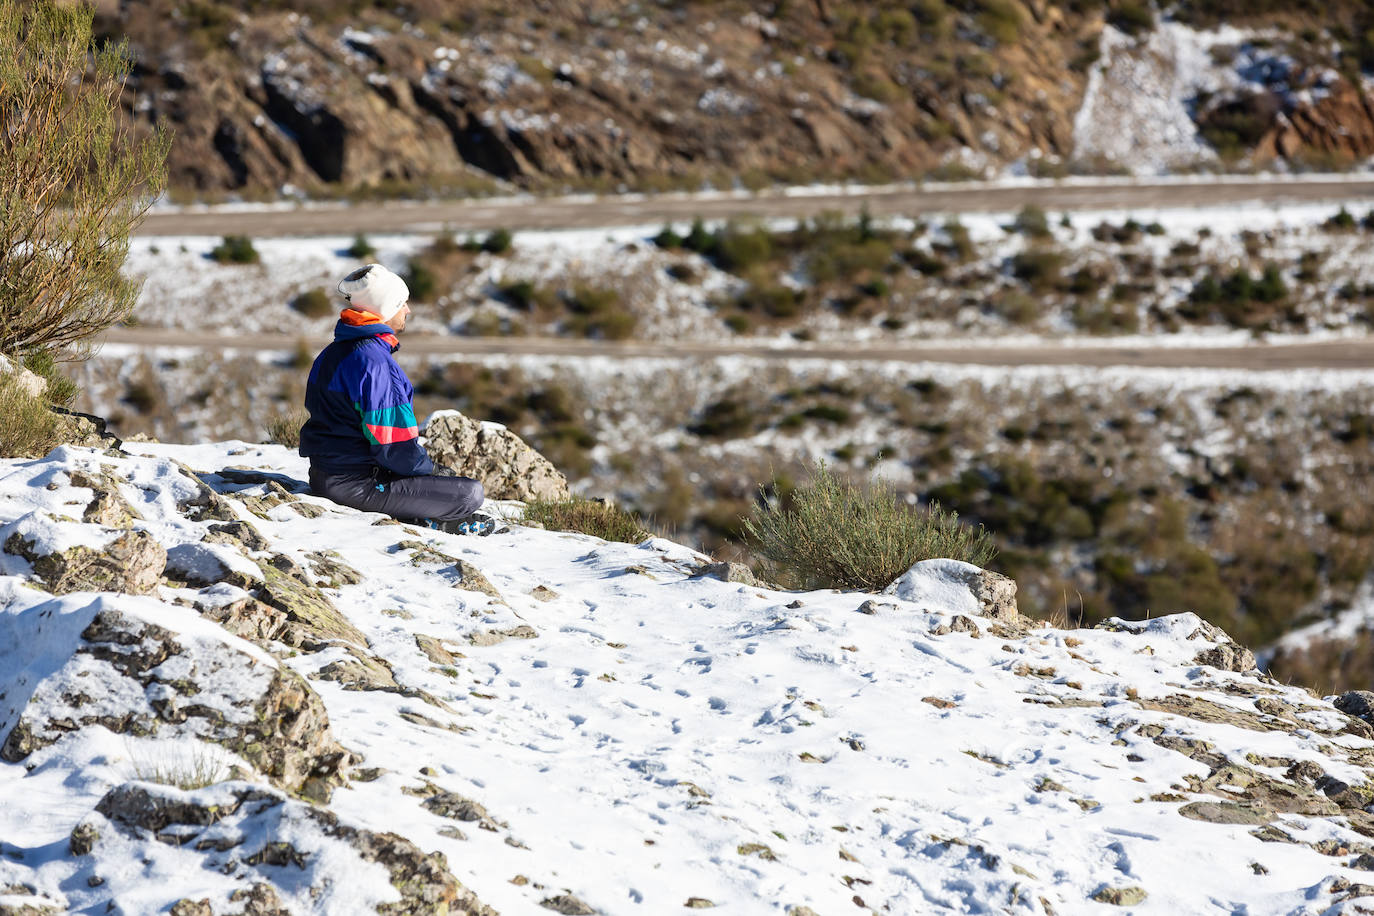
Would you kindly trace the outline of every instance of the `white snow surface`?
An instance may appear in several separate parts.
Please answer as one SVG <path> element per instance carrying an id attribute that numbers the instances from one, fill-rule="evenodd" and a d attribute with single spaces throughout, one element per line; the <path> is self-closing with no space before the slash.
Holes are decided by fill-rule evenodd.
<path id="1" fill-rule="evenodd" d="M 473 539 L 399 526 L 307 496 L 323 513 L 311 519 L 285 504 L 255 516 L 215 477 L 208 477 L 279 552 L 295 559 L 328 547 L 364 577 L 328 594 L 410 693 L 350 690 L 312 676 L 346 650 L 272 654 L 308 679 L 326 705 L 335 738 L 383 774 L 336 791 L 328 807 L 348 826 L 399 833 L 426 851 L 442 851 L 459 881 L 501 914 L 547 914 L 540 901 L 570 892 L 602 914 L 673 914 L 698 897 L 733 913 L 783 914 L 792 905 L 831 915 L 863 907 L 887 913 L 1089 913 L 1103 909 L 1089 898 L 1106 888 L 1139 886 L 1149 894 L 1133 913 L 1354 914 L 1334 890 L 1367 874 L 1303 845 L 1260 842 L 1247 827 L 1190 821 L 1155 793 L 1187 793 L 1186 778 L 1208 768 L 1137 733 L 1140 724 L 1204 741 L 1243 766 L 1249 753 L 1311 761 L 1348 783 L 1370 778 L 1338 749 L 1369 749 L 1374 742 L 1331 731 L 1343 718 L 1304 691 L 1193 663 L 1208 643 L 1189 612 L 1108 629 L 998 635 L 980 618 L 980 633 L 930 634 L 959 610 L 957 595 L 927 590 L 922 600 L 832 591 L 784 592 L 689 576 L 703 556 L 660 538 L 633 545 L 512 524 L 509 534 Z M 183 897 L 210 898 L 216 913 L 238 911 L 228 900 L 254 873 L 232 856 L 123 833 L 92 811 L 107 790 L 133 779 L 134 739 L 87 726 L 18 762 L 0 762 L 0 888 L 26 884 L 38 900 L 77 913 L 153 913 Z M 96 610 L 109 606 L 185 635 L 186 642 L 272 658 L 172 600 L 185 588 L 141 598 L 104 594 L 45 595 L 24 569 L 0 575 L 0 685 L 4 718 L 69 702 L 56 687 L 81 681 L 88 695 L 116 682 L 87 655 L 70 654 Z M 0 525 L 32 516 L 61 531 L 81 492 L 63 483 L 73 470 L 101 465 L 142 490 L 140 525 L 172 547 L 198 542 L 208 526 L 178 514 L 179 460 L 203 474 L 237 466 L 305 479 L 305 462 L 283 448 L 234 442 L 191 446 L 130 443 L 131 458 L 66 447 L 41 460 L 0 462 Z M 270 869 L 291 913 L 359 913 L 395 896 L 384 876 L 288 802 L 216 826 L 251 843 L 285 840 L 307 855 L 305 867 Z M 1253 713 L 1258 693 L 1298 706 L 1311 728 L 1260 732 L 1144 709 L 1139 700 L 1182 695 Z M 493 830 L 440 818 L 409 793 L 428 782 L 477 801 L 491 813 Z M 1307 842 L 1362 842 L 1340 819 L 1283 813 L 1274 824 Z M 453 567 L 399 544 L 417 539 L 484 572 L 503 599 L 458 588 Z M 103 825 L 93 856 L 67 854 L 69 831 L 87 818 Z M 455 657 L 438 665 L 417 648 L 418 635 L 435 637 Z M 234 782 L 188 792 L 203 805 L 225 797 Z M 535 638 L 498 638 L 519 625 Z M 212 585 L 205 605 L 227 597 Z M 231 686 L 212 676 L 215 695 Z"/>

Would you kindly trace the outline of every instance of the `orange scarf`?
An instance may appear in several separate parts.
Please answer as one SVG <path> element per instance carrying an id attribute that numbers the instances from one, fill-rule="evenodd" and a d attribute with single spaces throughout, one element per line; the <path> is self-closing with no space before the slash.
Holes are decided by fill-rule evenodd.
<path id="1" fill-rule="evenodd" d="M 351 308 L 346 308 L 341 312 L 340 319 L 346 324 L 352 326 L 361 326 L 383 322 L 379 315 L 363 310 Z"/>

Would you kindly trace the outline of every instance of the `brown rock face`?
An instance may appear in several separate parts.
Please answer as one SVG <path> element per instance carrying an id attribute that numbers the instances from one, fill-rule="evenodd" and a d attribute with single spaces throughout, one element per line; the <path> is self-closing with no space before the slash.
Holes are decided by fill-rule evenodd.
<path id="1" fill-rule="evenodd" d="M 569 494 L 567 479 L 551 463 L 512 432 L 496 424 L 479 423 L 457 412 L 443 412 L 432 417 L 425 428 L 426 448 L 436 465 L 447 468 L 459 475 L 476 479 L 482 483 L 488 498 L 522 500 L 567 498 Z"/>
<path id="2" fill-rule="evenodd" d="M 1361 161 L 1374 155 L 1374 101 L 1364 90 L 1342 80 L 1333 87 L 1328 95 L 1316 101 L 1304 102 L 1277 118 L 1273 127 L 1256 149 L 1260 159 L 1278 156 L 1289 159 L 1300 159 L 1316 155 L 1349 162 Z"/>
<path id="3" fill-rule="evenodd" d="M 115 5 L 100 18 L 103 32 L 130 39 L 139 64 L 124 103 L 140 124 L 165 117 L 177 126 L 170 164 L 173 185 L 197 189 L 410 185 L 496 188 L 500 181 L 541 188 L 571 181 L 595 186 L 687 187 L 754 174 L 793 182 L 844 176 L 880 181 L 917 175 L 963 147 L 998 163 L 1016 160 L 1032 148 L 1067 155 L 1085 74 L 1068 63 L 1100 30 L 1101 16 L 1062 13 L 1020 17 L 1015 37 L 991 42 L 979 27 L 977 11 L 940 6 L 937 18 L 857 46 L 819 3 L 785 4 L 768 15 L 722 15 L 710 6 L 644 7 L 629 21 L 595 4 L 551 4 L 520 0 L 484 8 L 472 6 L 404 31 L 381 9 L 352 9 L 345 19 L 338 4 L 313 4 L 310 18 L 217 0 L 203 1 L 225 24 L 176 28 L 170 0 Z M 852 14 L 866 21 L 887 7 L 858 3 Z"/>

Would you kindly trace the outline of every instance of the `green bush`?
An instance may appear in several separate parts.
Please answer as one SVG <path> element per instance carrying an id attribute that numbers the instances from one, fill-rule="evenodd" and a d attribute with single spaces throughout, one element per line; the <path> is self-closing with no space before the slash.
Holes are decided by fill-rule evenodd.
<path id="1" fill-rule="evenodd" d="M 1034 238 L 1045 238 L 1051 235 L 1048 218 L 1044 210 L 1038 206 L 1029 203 L 1021 209 L 1012 223 L 1011 230 Z"/>
<path id="2" fill-rule="evenodd" d="M 260 257 L 248 236 L 224 236 L 220 244 L 211 250 L 210 257 L 219 264 L 254 264 L 259 263 Z"/>
<path id="3" fill-rule="evenodd" d="M 760 312 L 770 317 L 782 319 L 794 317 L 801 313 L 804 297 L 800 291 L 777 283 L 753 283 L 739 294 L 735 304 L 741 309 L 748 312 Z"/>
<path id="4" fill-rule="evenodd" d="M 310 318 L 319 318 L 331 314 L 335 311 L 334 305 L 327 292 L 322 287 L 315 287 L 299 294 L 293 298 L 290 304 L 293 309 Z"/>
<path id="5" fill-rule="evenodd" d="M 1356 221 L 1353 215 L 1342 205 L 1337 213 L 1326 220 L 1325 224 L 1326 228 L 1335 230 L 1346 231 L 1354 229 L 1356 225 Z"/>
<path id="6" fill-rule="evenodd" d="M 121 113 L 121 100 L 134 59 L 127 45 L 99 39 L 93 28 L 94 6 L 86 3 L 4 1 L 0 6 L 0 132 L 4 139 L 0 176 L 0 351 L 12 357 L 37 349 L 76 359 L 88 355 L 90 338 L 130 316 L 142 282 L 123 275 L 130 234 L 164 186 L 171 131 L 159 125 L 149 132 Z"/>
<path id="7" fill-rule="evenodd" d="M 360 233 L 357 234 L 346 252 L 350 257 L 361 260 L 370 258 L 376 254 L 376 250 L 364 235 Z"/>
<path id="8" fill-rule="evenodd" d="M 733 272 L 739 272 L 755 265 L 763 263 L 773 256 L 773 246 L 771 236 L 767 230 L 761 227 L 748 228 L 732 223 L 726 227 L 724 231 L 718 234 L 712 254 L 723 269 Z"/>
<path id="9" fill-rule="evenodd" d="M 945 513 L 935 502 L 924 510 L 906 505 L 888 483 L 876 483 L 866 490 L 836 477 L 823 462 L 815 468 L 811 482 L 794 490 L 787 505 L 768 503 L 756 507 L 744 527 L 759 553 L 773 563 L 779 580 L 801 587 L 882 590 L 918 561 L 935 558 L 951 558 L 983 566 L 996 554 L 989 535 L 981 526 L 975 530 L 959 524 L 957 513 Z"/>
<path id="10" fill-rule="evenodd" d="M 749 406 L 741 401 L 727 397 L 704 407 L 700 420 L 687 426 L 687 431 L 701 437 L 731 439 L 753 434 L 757 424 L 757 419 Z"/>
<path id="11" fill-rule="evenodd" d="M 546 310 L 551 309 L 558 304 L 558 296 L 555 290 L 547 286 L 537 286 L 529 280 L 516 280 L 501 285 L 498 290 L 501 296 L 514 307 L 527 311 L 537 308 Z"/>
<path id="12" fill-rule="evenodd" d="M 702 219 L 698 217 L 693 221 L 688 234 L 683 240 L 683 247 L 699 254 L 707 254 L 713 250 L 716 244 L 717 234 L 707 230 Z"/>
<path id="13" fill-rule="evenodd" d="M 423 302 L 430 302 L 437 289 L 438 281 L 433 271 L 421 261 L 413 259 L 409 262 L 408 271 L 404 278 L 412 300 Z"/>
<path id="14" fill-rule="evenodd" d="M 1107 21 L 1120 30 L 1131 36 L 1137 36 L 1154 28 L 1155 23 L 1153 13 L 1148 5 L 1132 0 L 1119 0 L 1108 13 Z"/>
<path id="15" fill-rule="evenodd" d="M 677 249 L 683 247 L 685 241 L 673 228 L 671 224 L 665 224 L 663 228 L 653 239 L 654 244 L 660 248 L 667 249 Z"/>
<path id="16" fill-rule="evenodd" d="M 480 247 L 482 251 L 495 254 L 503 254 L 511 249 L 513 241 L 513 233 L 503 227 L 490 232 L 481 243 Z"/>
<path id="17" fill-rule="evenodd" d="M 613 289 L 579 285 L 571 291 L 564 294 L 565 303 L 572 314 L 566 324 L 567 331 L 589 337 L 597 337 L 610 340 L 622 340 L 631 337 L 637 324 L 637 315 L 622 306 L 619 293 Z"/>
<path id="18" fill-rule="evenodd" d="M 1063 254 L 1051 248 L 1038 247 L 1019 252 L 1011 258 L 1012 273 L 1018 279 L 1027 283 L 1031 289 L 1041 293 L 1059 287 L 1065 258 Z"/>
<path id="19" fill-rule="evenodd" d="M 580 532 L 609 541 L 615 541 L 636 544 L 653 535 L 636 516 L 610 503 L 573 496 L 566 499 L 555 500 L 535 499 L 526 503 L 523 514 L 524 521 L 538 524 L 549 530 Z"/>

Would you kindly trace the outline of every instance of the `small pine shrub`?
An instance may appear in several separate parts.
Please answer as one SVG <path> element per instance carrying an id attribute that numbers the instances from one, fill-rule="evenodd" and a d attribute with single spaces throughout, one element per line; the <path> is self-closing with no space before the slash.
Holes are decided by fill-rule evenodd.
<path id="1" fill-rule="evenodd" d="M 975 530 L 959 524 L 957 513 L 946 513 L 934 502 L 926 509 L 913 508 L 902 502 L 889 484 L 878 482 L 866 490 L 836 477 L 823 462 L 815 470 L 811 482 L 794 490 L 788 505 L 768 503 L 757 507 L 743 526 L 758 552 L 775 566 L 779 580 L 801 587 L 853 589 L 876 591 L 885 588 L 918 561 L 935 558 L 950 558 L 984 566 L 996 555 L 989 534 L 980 526 Z"/>
<path id="2" fill-rule="evenodd" d="M 513 233 L 509 230 L 502 227 L 489 233 L 481 243 L 480 250 L 495 254 L 503 254 L 509 251 L 513 242 Z"/>
<path id="3" fill-rule="evenodd" d="M 699 217 L 693 221 L 688 234 L 683 240 L 683 247 L 700 254 L 707 254 L 715 248 L 717 240 L 717 234 L 707 230 L 703 220 Z"/>
<path id="4" fill-rule="evenodd" d="M 310 416 L 304 409 L 298 409 L 283 415 L 274 417 L 267 421 L 266 426 L 270 442 L 294 449 L 299 448 L 301 428 Z"/>
<path id="5" fill-rule="evenodd" d="M 376 254 L 376 250 L 362 233 L 357 234 L 346 252 L 350 257 L 361 260 L 371 258 Z"/>
<path id="6" fill-rule="evenodd" d="M 773 245 L 770 233 L 762 227 L 748 228 L 733 224 L 717 235 L 713 254 L 723 269 L 737 273 L 769 260 L 773 253 Z"/>
<path id="7" fill-rule="evenodd" d="M 1034 238 L 1045 238 L 1051 235 L 1047 214 L 1042 208 L 1032 204 L 1028 204 L 1019 211 L 1011 227 L 1012 231 Z"/>
<path id="8" fill-rule="evenodd" d="M 253 245 L 252 240 L 246 236 L 224 236 L 220 244 L 210 251 L 210 257 L 219 264 L 254 264 L 259 263 L 260 257 Z"/>
<path id="9" fill-rule="evenodd" d="M 293 309 L 310 318 L 320 318 L 331 314 L 336 310 L 327 292 L 321 287 L 315 287 L 301 293 L 294 297 L 290 304 Z"/>
<path id="10" fill-rule="evenodd" d="M 654 244 L 660 248 L 669 250 L 676 249 L 683 247 L 684 241 L 682 237 L 676 232 L 671 224 L 665 224 L 663 228 L 653 239 Z"/>
<path id="11" fill-rule="evenodd" d="M 1341 231 L 1348 231 L 1354 229 L 1356 225 L 1356 221 L 1353 215 L 1343 206 L 1332 217 L 1328 218 L 1325 224 L 1326 228 Z"/>
<path id="12" fill-rule="evenodd" d="M 634 515 L 610 503 L 573 496 L 567 499 L 555 500 L 534 499 L 526 503 L 523 514 L 524 521 L 537 523 L 550 530 L 579 532 L 606 540 L 637 544 L 653 536 L 644 524 Z"/>
<path id="13" fill-rule="evenodd" d="M 411 260 L 405 279 L 406 284 L 410 292 L 411 299 L 422 302 L 430 302 L 437 289 L 438 282 L 434 272 L 421 261 Z"/>

